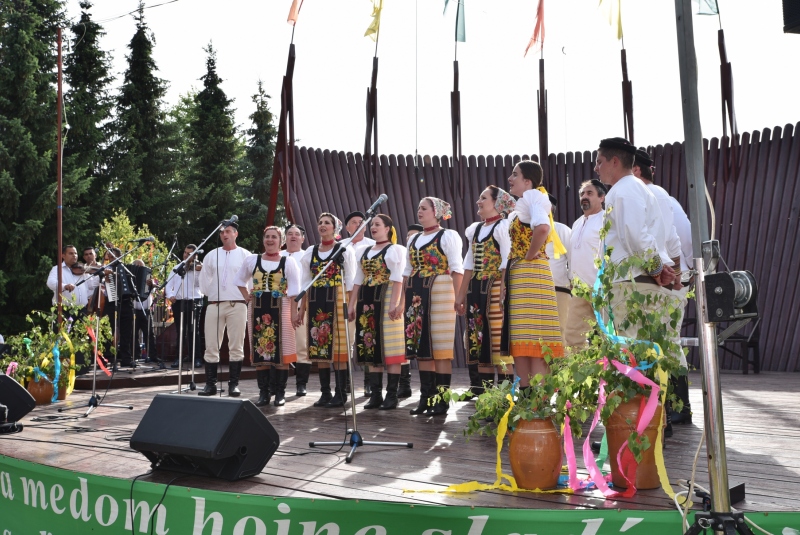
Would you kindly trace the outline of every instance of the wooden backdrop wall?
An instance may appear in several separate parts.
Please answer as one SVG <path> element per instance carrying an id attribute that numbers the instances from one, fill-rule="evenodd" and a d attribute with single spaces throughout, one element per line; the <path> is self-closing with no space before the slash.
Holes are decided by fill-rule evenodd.
<path id="1" fill-rule="evenodd" d="M 733 270 L 747 269 L 753 272 L 759 284 L 758 306 L 762 315 L 760 343 L 762 369 L 772 371 L 797 371 L 800 367 L 800 286 L 797 282 L 800 271 L 800 128 L 800 123 L 743 134 L 739 142 L 737 177 L 725 172 L 724 164 L 730 161 L 729 139 L 704 140 L 707 185 L 716 213 L 716 232 L 726 264 Z M 408 224 L 415 223 L 418 200 L 428 195 L 443 198 L 452 204 L 454 216 L 443 225 L 460 232 L 477 219 L 475 203 L 481 191 L 493 183 L 505 189 L 514 165 L 529 155 L 468 156 L 460 160 L 460 179 L 454 176 L 449 156 L 423 156 L 417 168 L 411 155 L 381 155 L 375 184 L 368 185 L 362 155 L 303 147 L 296 149 L 296 175 L 290 186 L 290 200 L 295 217 L 308 231 L 309 244 L 317 243 L 315 218 L 323 211 L 329 211 L 341 218 L 355 210 L 365 210 L 381 192 L 389 196 L 381 211 L 392 217 L 398 230 L 403 234 Z M 544 165 L 546 188 L 559 199 L 556 219 L 570 226 L 580 215 L 578 191 L 581 182 L 594 177 L 595 151 L 550 154 Z M 656 181 L 681 202 L 689 217 L 686 172 L 681 142 L 650 147 L 655 156 Z M 742 361 L 720 352 L 722 369 L 739 369 Z M 458 342 L 456 365 L 464 367 L 464 347 Z M 457 329 L 456 340 L 462 340 L 463 320 Z M 697 354 L 692 354 L 691 361 L 698 366 Z M 690 305 L 689 317 L 695 312 Z"/>

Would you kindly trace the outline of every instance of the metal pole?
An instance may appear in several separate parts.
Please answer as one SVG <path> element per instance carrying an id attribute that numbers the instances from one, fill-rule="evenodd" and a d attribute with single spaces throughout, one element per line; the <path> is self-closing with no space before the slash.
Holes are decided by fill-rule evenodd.
<path id="1" fill-rule="evenodd" d="M 696 298 L 698 325 L 698 334 L 702 356 L 703 401 L 704 405 L 710 488 L 712 496 L 712 511 L 717 512 L 731 512 L 730 505 L 721 394 L 716 343 L 716 325 L 707 322 L 705 276 L 707 267 L 712 273 L 715 263 L 709 255 L 707 266 L 703 258 L 703 243 L 715 237 L 709 237 L 705 191 L 705 182 L 703 156 L 703 141 L 699 116 L 699 104 L 697 86 L 697 64 L 694 44 L 691 0 L 675 0 L 676 22 L 685 141 L 684 145 L 689 193 L 689 205 L 692 223 L 693 252 L 695 267 L 697 271 Z"/>
<path id="2" fill-rule="evenodd" d="M 57 194 L 57 216 L 56 220 L 57 230 L 57 253 L 56 257 L 58 284 L 56 295 L 58 326 L 62 324 L 62 271 L 61 267 L 62 261 L 62 215 L 63 211 L 62 200 L 62 106 L 62 30 L 59 26 L 57 29 L 57 65 L 58 69 L 57 80 Z"/>

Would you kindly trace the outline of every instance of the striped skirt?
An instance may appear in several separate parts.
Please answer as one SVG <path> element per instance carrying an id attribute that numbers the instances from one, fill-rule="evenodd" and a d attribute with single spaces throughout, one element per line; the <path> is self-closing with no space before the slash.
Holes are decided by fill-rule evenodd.
<path id="1" fill-rule="evenodd" d="M 295 330 L 295 336 L 297 356 L 297 363 L 309 363 L 308 354 L 308 332 L 306 326 L 308 323 L 308 311 L 306 311 L 303 324 L 301 327 Z"/>
<path id="2" fill-rule="evenodd" d="M 456 318 L 454 307 L 455 298 L 451 276 L 445 274 L 427 278 L 411 277 L 407 280 L 406 291 L 406 312 L 405 331 L 406 357 L 425 361 L 436 360 L 452 360 L 454 356 L 454 349 Z"/>
<path id="3" fill-rule="evenodd" d="M 381 325 L 383 347 L 384 363 L 386 365 L 398 364 L 406 362 L 405 353 L 405 346 L 404 323 L 402 317 L 396 321 L 389 318 L 389 312 L 391 304 L 393 283 L 389 283 L 388 287 L 383 299 Z"/>
<path id="4" fill-rule="evenodd" d="M 510 268 L 508 294 L 510 315 L 509 320 L 509 331 L 510 353 L 512 357 L 545 357 L 545 347 L 549 348 L 550 354 L 554 357 L 564 356 L 555 288 L 548 261 L 541 259 L 527 261 L 523 259 L 518 261 Z"/>
<path id="5" fill-rule="evenodd" d="M 455 298 L 452 279 L 450 275 L 438 275 L 435 280 L 431 289 L 430 320 L 430 330 L 431 344 L 434 360 L 452 360 L 454 356 L 454 338 L 456 323 L 456 314 L 454 308 Z"/>

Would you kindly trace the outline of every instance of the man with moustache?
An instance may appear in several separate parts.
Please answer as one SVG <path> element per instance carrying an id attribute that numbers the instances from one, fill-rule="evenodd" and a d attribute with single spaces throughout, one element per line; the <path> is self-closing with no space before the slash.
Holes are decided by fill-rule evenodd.
<path id="1" fill-rule="evenodd" d="M 573 223 L 568 256 L 570 260 L 570 278 L 574 287 L 578 280 L 592 288 L 595 282 L 598 270 L 594 262 L 601 252 L 600 231 L 603 225 L 604 217 L 603 207 L 607 188 L 596 178 L 582 183 L 579 192 L 580 206 L 584 214 Z M 596 320 L 591 303 L 582 298 L 575 297 L 571 302 L 564 334 L 566 346 L 579 349 L 587 344 L 587 332 L 591 330 L 589 322 Z"/>

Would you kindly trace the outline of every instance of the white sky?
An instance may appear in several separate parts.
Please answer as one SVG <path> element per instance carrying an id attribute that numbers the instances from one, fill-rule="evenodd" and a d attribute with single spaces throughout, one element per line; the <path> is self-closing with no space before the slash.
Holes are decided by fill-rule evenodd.
<path id="1" fill-rule="evenodd" d="M 225 92 L 234 100 L 237 124 L 246 129 L 257 82 L 261 78 L 277 115 L 292 27 L 285 22 L 292 0 L 182 0 L 144 11 L 156 41 L 154 54 L 160 76 L 170 82 L 167 104 L 175 104 L 180 94 L 201 86 L 199 79 L 205 72 L 204 46 L 213 41 Z M 537 153 L 536 91 L 538 87 L 538 54 L 522 55 L 533 30 L 537 0 L 465 0 L 467 42 L 458 44 L 464 155 Z M 451 154 L 450 97 L 453 79 L 455 5 L 442 16 L 443 0 L 385 0 L 378 53 L 380 64 L 378 80 L 380 153 L 394 154 Z M 295 32 L 297 59 L 294 79 L 295 127 L 299 145 L 361 153 L 364 143 L 366 90 L 369 84 L 375 44 L 363 34 L 371 20 L 371 0 L 305 0 Z M 548 0 L 545 5 L 546 34 L 545 53 L 549 111 L 550 152 L 594 149 L 601 138 L 623 134 L 619 44 L 597 7 L 597 0 Z M 784 34 L 780 0 L 719 0 L 729 59 L 733 64 L 735 105 L 740 133 L 800 122 L 800 35 Z M 683 140 L 674 0 L 623 0 L 623 25 L 634 98 L 635 140 L 639 146 Z M 722 135 L 717 16 L 694 16 L 695 43 L 698 57 L 702 129 L 706 138 Z M 128 44 L 135 30 L 132 16 L 105 23 L 104 49 L 112 51 L 116 87 L 121 84 Z M 91 11 L 95 20 L 103 20 L 137 8 L 137 0 L 97 0 Z M 68 16 L 78 19 L 78 0 L 68 0 Z"/>

